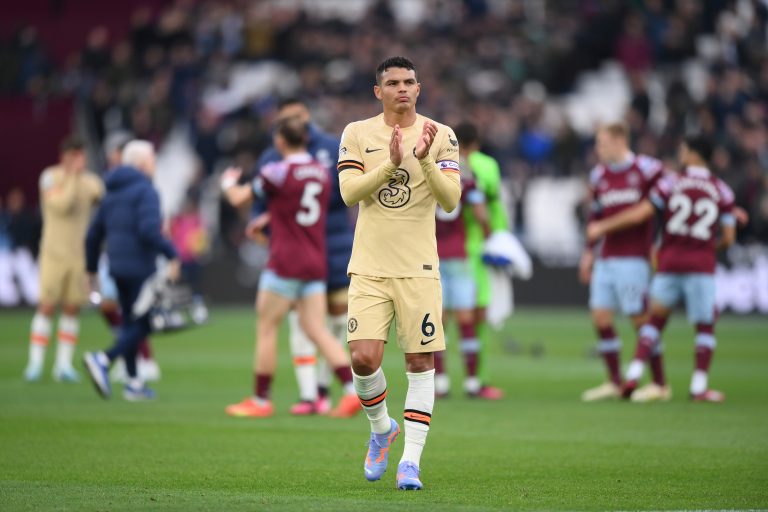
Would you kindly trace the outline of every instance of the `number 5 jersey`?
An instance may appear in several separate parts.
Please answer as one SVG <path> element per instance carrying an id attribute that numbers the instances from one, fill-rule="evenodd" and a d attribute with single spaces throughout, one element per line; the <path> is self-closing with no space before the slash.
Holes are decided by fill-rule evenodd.
<path id="1" fill-rule="evenodd" d="M 265 165 L 252 183 L 254 195 L 268 198 L 268 211 L 270 215 L 270 246 L 267 267 L 281 277 L 306 281 L 326 279 L 327 272 L 326 253 L 326 220 L 330 195 L 330 171 L 307 153 L 291 155 L 282 160 Z"/>
<path id="2" fill-rule="evenodd" d="M 716 252 L 718 224 L 732 225 L 736 223 L 732 212 L 734 205 L 734 194 L 730 188 L 707 169 L 702 167 L 688 167 L 681 172 L 668 174 L 659 180 L 650 194 L 650 199 L 663 215 L 662 239 L 658 255 L 658 271 L 668 273 L 714 273 L 716 265 Z"/>

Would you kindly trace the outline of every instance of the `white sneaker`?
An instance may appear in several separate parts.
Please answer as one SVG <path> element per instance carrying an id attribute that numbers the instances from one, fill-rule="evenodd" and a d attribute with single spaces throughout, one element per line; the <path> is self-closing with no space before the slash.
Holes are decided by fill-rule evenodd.
<path id="1" fill-rule="evenodd" d="M 621 388 L 612 382 L 607 382 L 595 387 L 587 390 L 583 392 L 581 397 L 582 401 L 587 402 L 597 401 L 620 398 L 622 393 Z"/>
<path id="2" fill-rule="evenodd" d="M 669 401 L 672 397 L 672 391 L 670 386 L 661 386 L 652 382 L 635 390 L 631 396 L 631 402 L 640 402 L 640 403 L 656 401 Z"/>
<path id="3" fill-rule="evenodd" d="M 36 365 L 29 363 L 24 371 L 23 377 L 26 382 L 35 382 L 39 381 L 42 376 L 42 365 Z"/>
<path id="4" fill-rule="evenodd" d="M 77 371 L 71 366 L 65 367 L 54 367 L 52 374 L 54 380 L 57 382 L 76 383 L 80 381 L 80 377 Z"/>
<path id="5" fill-rule="evenodd" d="M 153 359 L 147 359 L 140 356 L 137 360 L 137 373 L 140 379 L 146 382 L 155 382 L 160 380 L 161 376 L 161 372 L 158 363 Z"/>

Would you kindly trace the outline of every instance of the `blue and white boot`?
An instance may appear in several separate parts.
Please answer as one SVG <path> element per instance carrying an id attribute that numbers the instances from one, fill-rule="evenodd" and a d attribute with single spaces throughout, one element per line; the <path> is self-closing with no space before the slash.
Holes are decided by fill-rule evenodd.
<path id="1" fill-rule="evenodd" d="M 413 462 L 405 461 L 398 464 L 397 481 L 397 488 L 401 490 L 422 490 L 423 485 L 419 478 L 420 472 L 419 468 Z"/>
<path id="2" fill-rule="evenodd" d="M 104 352 L 86 352 L 83 357 L 84 364 L 90 378 L 96 390 L 102 398 L 107 399 L 111 398 L 111 387 L 108 374 L 110 361 Z"/>
<path id="3" fill-rule="evenodd" d="M 125 386 L 123 392 L 123 396 L 125 400 L 133 402 L 146 401 L 152 400 L 156 398 L 156 394 L 154 390 L 148 388 L 144 382 L 138 379 L 129 379 L 128 383 Z"/>
<path id="4" fill-rule="evenodd" d="M 385 434 L 377 434 L 371 433 L 368 450 L 364 465 L 365 478 L 370 481 L 375 481 L 379 480 L 387 469 L 388 459 L 390 448 L 392 444 L 400 433 L 400 427 L 394 419 L 390 418 L 390 423 L 391 427 L 389 432 Z"/>

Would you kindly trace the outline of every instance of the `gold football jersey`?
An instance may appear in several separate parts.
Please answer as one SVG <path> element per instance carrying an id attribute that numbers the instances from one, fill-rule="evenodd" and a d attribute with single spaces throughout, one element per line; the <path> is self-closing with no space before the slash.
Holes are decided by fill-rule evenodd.
<path id="1" fill-rule="evenodd" d="M 435 232 L 435 212 L 437 201 L 427 183 L 423 169 L 413 150 L 422 132 L 426 117 L 419 115 L 413 125 L 403 129 L 404 158 L 392 176 L 372 194 L 360 201 L 359 211 L 348 273 L 368 276 L 398 278 L 425 277 L 439 279 L 438 259 Z M 389 160 L 389 145 L 393 128 L 385 124 L 383 114 L 372 118 L 349 124 L 343 132 L 339 151 L 338 172 L 360 175 L 371 171 Z M 449 127 L 436 123 L 438 131 L 429 152 L 440 172 L 455 184 L 456 197 L 460 196 L 459 159 L 459 146 L 455 135 Z"/>
<path id="2" fill-rule="evenodd" d="M 43 222 L 43 231 L 40 251 L 42 256 L 71 260 L 84 259 L 86 231 L 90 221 L 93 207 L 103 196 L 104 190 L 101 179 L 89 172 L 74 174 L 65 172 L 62 168 L 56 166 L 45 169 L 40 178 L 40 193 Z"/>

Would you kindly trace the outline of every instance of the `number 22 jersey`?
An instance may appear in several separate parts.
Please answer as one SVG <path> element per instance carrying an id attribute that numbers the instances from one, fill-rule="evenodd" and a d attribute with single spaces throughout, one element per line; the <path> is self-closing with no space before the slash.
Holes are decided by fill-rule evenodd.
<path id="1" fill-rule="evenodd" d="M 668 273 L 714 273 L 716 264 L 717 224 L 734 225 L 736 220 L 733 215 L 734 195 L 730 188 L 707 169 L 702 167 L 687 167 L 683 172 L 666 174 L 656 185 L 650 194 L 650 199 L 663 215 L 662 240 L 658 255 L 658 271 Z"/>
<path id="2" fill-rule="evenodd" d="M 252 182 L 254 195 L 269 198 L 268 211 L 270 215 L 270 238 L 269 257 L 266 267 L 281 277 L 306 281 L 326 279 L 327 272 L 326 255 L 326 220 L 330 195 L 330 171 L 307 153 L 287 156 L 284 160 L 267 164 L 261 168 L 260 173 Z"/>
<path id="3" fill-rule="evenodd" d="M 439 279 L 439 268 L 435 230 L 435 210 L 437 202 L 427 184 L 418 159 L 412 153 L 422 132 L 426 117 L 418 115 L 415 124 L 402 129 L 404 157 L 394 175 L 369 197 L 361 201 L 348 273 L 372 277 L 395 278 L 426 278 Z M 393 129 L 384 122 L 383 113 L 373 118 L 348 124 L 343 133 L 339 151 L 338 171 L 362 174 L 370 171 L 389 160 L 389 146 Z M 445 125 L 436 123 L 438 131 L 429 152 L 434 159 L 439 170 L 459 183 L 459 152 L 458 142 L 452 130 Z"/>

